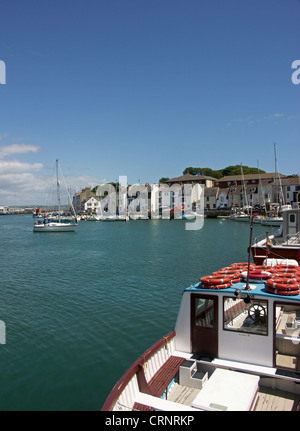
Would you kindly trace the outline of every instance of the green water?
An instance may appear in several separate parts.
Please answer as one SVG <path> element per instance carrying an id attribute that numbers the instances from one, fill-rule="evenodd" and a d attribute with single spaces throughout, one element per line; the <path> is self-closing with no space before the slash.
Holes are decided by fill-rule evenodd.
<path id="1" fill-rule="evenodd" d="M 5 323 L 6 344 L 0 344 L 0 410 L 80 410 L 87 411 L 100 410 L 109 392 L 118 379 L 134 360 L 159 338 L 174 328 L 183 288 L 198 281 L 200 277 L 236 261 L 247 261 L 247 247 L 249 243 L 249 225 L 228 220 L 206 219 L 202 230 L 186 231 L 184 221 L 153 220 L 105 223 L 101 222 L 81 222 L 76 233 L 32 233 L 33 219 L 29 216 L 0 216 L 0 256 L 1 266 L 0 289 L 0 320 Z M 254 225 L 254 235 L 263 236 L 266 228 Z"/>

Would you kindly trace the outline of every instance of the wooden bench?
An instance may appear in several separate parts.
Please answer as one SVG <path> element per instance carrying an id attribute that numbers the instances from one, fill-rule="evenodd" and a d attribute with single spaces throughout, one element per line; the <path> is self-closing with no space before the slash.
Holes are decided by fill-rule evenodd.
<path id="1" fill-rule="evenodd" d="M 151 394 L 152 395 L 160 398 L 173 378 L 174 378 L 185 358 L 175 356 L 171 356 L 153 376 L 148 383 L 148 387 Z M 154 410 L 139 403 L 135 403 L 132 410 Z"/>

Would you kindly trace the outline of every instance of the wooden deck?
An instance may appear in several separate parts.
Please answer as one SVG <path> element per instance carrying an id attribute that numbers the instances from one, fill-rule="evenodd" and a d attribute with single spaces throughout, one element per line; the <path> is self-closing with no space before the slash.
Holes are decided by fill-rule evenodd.
<path id="1" fill-rule="evenodd" d="M 300 395 L 292 394 L 288 392 L 276 390 L 270 388 L 266 388 L 262 387 L 264 388 L 259 388 L 258 395 L 258 400 L 254 411 L 296 411 L 300 405 Z M 190 388 L 182 386 L 176 383 L 173 388 L 170 394 L 168 399 L 172 401 L 186 405 L 191 406 L 193 401 L 199 392 L 199 389 Z"/>
<path id="2" fill-rule="evenodd" d="M 256 406 L 255 411 L 296 411 L 300 403 L 300 395 L 293 394 L 288 392 L 276 390 L 269 388 L 264 387 L 259 389 L 258 396 L 258 401 Z"/>
<path id="3" fill-rule="evenodd" d="M 254 411 L 300 411 L 300 395 L 294 394 L 284 391 L 276 390 L 265 387 L 259 387 L 258 394 L 258 398 Z M 148 387 L 152 395 L 160 398 L 163 394 L 168 384 L 174 377 L 178 371 L 180 366 L 184 359 L 176 356 L 171 356 L 164 365 L 152 378 L 148 383 Z M 200 389 L 193 388 L 179 385 L 179 383 L 175 381 L 167 394 L 167 400 L 187 406 L 191 406 L 194 400 L 200 391 Z M 146 410 L 154 410 L 140 403 L 135 403 L 132 409 L 141 411 Z"/>

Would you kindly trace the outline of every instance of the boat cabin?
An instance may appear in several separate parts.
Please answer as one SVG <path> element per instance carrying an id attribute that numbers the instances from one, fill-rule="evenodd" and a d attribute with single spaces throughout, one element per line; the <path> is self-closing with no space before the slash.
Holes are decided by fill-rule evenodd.
<path id="1" fill-rule="evenodd" d="M 247 411 L 252 410 L 300 410 L 300 269 L 297 262 L 290 262 L 286 265 L 277 265 L 260 267 L 248 264 L 246 272 L 244 264 L 233 264 L 210 275 L 200 278 L 200 282 L 185 289 L 183 293 L 175 329 L 152 346 L 132 364 L 115 386 L 107 398 L 102 410 L 154 410 L 171 411 L 192 410 L 196 411 L 221 410 Z"/>
<path id="2" fill-rule="evenodd" d="M 259 366 L 277 368 L 282 366 L 293 371 L 300 371 L 300 295 L 294 296 L 282 296 L 266 292 L 264 284 L 250 283 L 250 290 L 244 290 L 245 282 L 239 282 L 228 289 L 218 290 L 201 288 L 197 285 L 187 288 L 184 292 L 175 330 L 176 334 L 176 349 L 185 352 L 189 352 L 197 359 L 209 361 L 215 359 L 240 362 Z"/>
<path id="3" fill-rule="evenodd" d="M 282 212 L 283 219 L 282 228 L 282 235 L 283 237 L 296 235 L 295 234 L 300 231 L 300 208 L 296 208 L 292 209 L 287 209 L 283 211 Z"/>

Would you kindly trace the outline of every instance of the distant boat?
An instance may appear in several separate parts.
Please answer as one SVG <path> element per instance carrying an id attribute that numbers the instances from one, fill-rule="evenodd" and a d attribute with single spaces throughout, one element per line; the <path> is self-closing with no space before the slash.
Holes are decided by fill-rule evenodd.
<path id="1" fill-rule="evenodd" d="M 250 220 L 250 216 L 248 214 L 241 212 L 239 213 L 237 213 L 235 217 L 233 219 L 234 221 L 245 222 L 249 222 Z"/>
<path id="2" fill-rule="evenodd" d="M 263 218 L 262 217 L 261 224 L 263 225 L 280 226 L 282 225 L 283 221 L 283 217 L 277 216 L 268 216 Z"/>
<path id="3" fill-rule="evenodd" d="M 77 229 L 78 224 L 74 208 L 71 202 L 70 196 L 68 194 L 74 215 L 74 221 L 70 220 L 66 220 L 62 219 L 61 215 L 60 194 L 59 170 L 58 159 L 56 162 L 56 168 L 57 190 L 57 198 L 58 208 L 57 221 L 52 221 L 48 219 L 46 214 L 42 220 L 36 221 L 34 222 L 33 231 L 36 232 L 73 232 Z"/>

